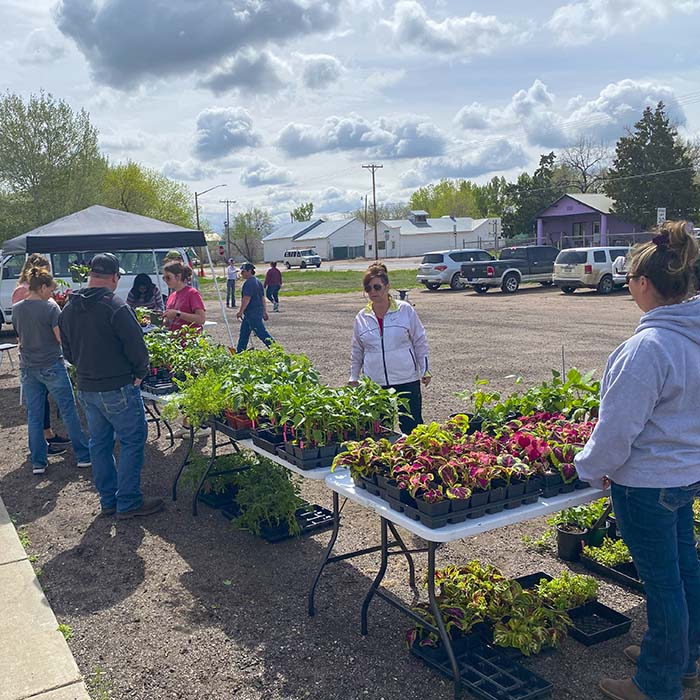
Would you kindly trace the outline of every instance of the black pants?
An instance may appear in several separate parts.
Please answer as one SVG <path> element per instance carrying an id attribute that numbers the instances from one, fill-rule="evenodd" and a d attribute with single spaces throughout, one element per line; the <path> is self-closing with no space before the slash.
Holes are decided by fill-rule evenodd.
<path id="1" fill-rule="evenodd" d="M 47 430 L 51 428 L 51 413 L 48 396 L 48 391 L 45 398 L 44 415 L 44 430 Z"/>
<path id="2" fill-rule="evenodd" d="M 422 411 L 421 381 L 420 380 L 409 383 L 389 386 L 383 388 L 392 388 L 408 399 L 409 406 L 408 411 L 409 415 L 400 415 L 399 420 L 400 431 L 408 435 L 418 424 L 423 424 Z"/>

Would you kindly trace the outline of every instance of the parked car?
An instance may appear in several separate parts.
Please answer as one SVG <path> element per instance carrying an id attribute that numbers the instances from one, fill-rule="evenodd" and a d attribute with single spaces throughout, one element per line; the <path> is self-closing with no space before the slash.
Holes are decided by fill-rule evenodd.
<path id="1" fill-rule="evenodd" d="M 463 284 L 470 286 L 478 293 L 486 293 L 490 287 L 499 287 L 505 293 L 516 293 L 521 283 L 530 282 L 538 282 L 545 286 L 552 285 L 551 277 L 553 270 L 553 263 L 559 252 L 554 246 L 533 245 L 531 246 L 511 247 L 503 249 L 498 260 L 483 262 L 464 263 L 461 267 L 460 279 Z"/>
<path id="2" fill-rule="evenodd" d="M 303 269 L 309 267 L 313 267 L 320 268 L 322 260 L 315 250 L 311 249 L 289 249 L 284 252 L 283 261 L 287 269 L 289 269 L 294 266 L 297 266 Z"/>
<path id="3" fill-rule="evenodd" d="M 457 249 L 431 252 L 425 254 L 419 267 L 416 279 L 430 290 L 437 290 L 441 285 L 449 284 L 452 289 L 464 289 L 465 285 L 460 280 L 461 263 L 469 261 L 485 261 L 494 260 L 493 256 L 486 251 L 479 249 Z"/>
<path id="4" fill-rule="evenodd" d="M 552 282 L 566 294 L 571 294 L 578 288 L 594 288 L 601 294 L 610 294 L 615 288 L 616 282 L 613 276 L 613 261 L 620 256 L 626 256 L 629 248 L 623 247 L 600 247 L 593 247 L 566 249 L 560 252 L 555 262 Z"/>
<path id="5" fill-rule="evenodd" d="M 133 285 L 135 276 L 140 273 L 148 274 L 164 296 L 167 295 L 168 289 L 162 279 L 163 260 L 169 251 L 165 249 L 154 250 L 120 251 L 112 251 L 118 258 L 124 273 L 120 278 L 116 293 L 125 300 Z M 26 258 L 26 254 L 16 254 L 4 255 L 0 252 L 0 326 L 4 323 L 10 324 L 12 317 L 11 298 Z M 95 253 L 107 251 L 90 251 L 88 252 L 61 252 L 46 254 L 50 264 L 53 277 L 74 288 L 80 284 L 74 280 L 70 267 L 75 264 L 88 264 Z M 177 248 L 186 264 L 193 264 L 185 248 Z"/>

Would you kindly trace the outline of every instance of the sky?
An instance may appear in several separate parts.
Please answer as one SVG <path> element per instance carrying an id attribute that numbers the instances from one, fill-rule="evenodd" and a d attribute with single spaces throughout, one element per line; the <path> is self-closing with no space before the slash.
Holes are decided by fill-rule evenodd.
<path id="1" fill-rule="evenodd" d="M 413 0 L 1 0 L 0 74 L 3 88 L 26 97 L 43 90 L 87 112 L 100 134 L 100 146 L 113 163 L 134 160 L 186 184 L 194 192 L 217 188 L 200 197 L 200 213 L 217 230 L 222 229 L 227 198 L 233 213 L 256 206 L 268 209 L 279 221 L 287 221 L 292 207 L 311 200 L 318 214 L 335 217 L 360 208 L 371 189 L 371 175 L 362 165 L 383 165 L 376 173 L 378 202 L 404 202 L 417 187 L 446 178 L 469 178 L 481 183 L 496 175 L 510 179 L 537 166 L 540 154 L 570 146 L 583 137 L 612 144 L 639 119 L 645 106 L 663 101 L 683 137 L 700 137 L 700 62 L 696 45 L 700 21 L 700 0 L 540 0 L 536 4 L 519 1 Z"/>

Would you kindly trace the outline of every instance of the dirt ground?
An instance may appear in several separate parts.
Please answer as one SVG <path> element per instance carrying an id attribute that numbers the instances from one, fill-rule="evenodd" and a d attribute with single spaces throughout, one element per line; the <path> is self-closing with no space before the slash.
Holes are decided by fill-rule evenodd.
<path id="1" fill-rule="evenodd" d="M 317 592 L 317 615 L 310 619 L 306 613 L 306 591 L 328 538 L 328 533 L 273 545 L 234 529 L 219 513 L 202 506 L 198 517 L 191 516 L 188 492 L 160 514 L 136 522 L 96 519 L 99 507 L 87 473 L 76 469 L 74 456 L 54 457 L 44 478 L 32 476 L 27 458 L 25 415 L 18 407 L 19 377 L 4 362 L 0 379 L 0 439 L 4 450 L 0 471 L 0 493 L 17 525 L 26 527 L 43 588 L 59 620 L 75 632 L 69 644 L 85 677 L 98 679 L 92 696 L 104 700 L 164 700 L 172 698 L 218 700 L 327 700 L 331 698 L 394 700 L 450 699 L 452 687 L 408 654 L 403 640 L 409 621 L 378 598 L 371 604 L 369 636 L 359 633 L 360 605 L 379 564 L 374 554 L 326 568 Z M 472 292 L 414 291 L 410 296 L 428 332 L 434 381 L 424 393 L 424 419 L 442 420 L 465 406 L 453 393 L 472 386 L 475 375 L 490 378 L 497 389 L 512 389 L 512 375 L 522 376 L 525 387 L 549 377 L 551 369 L 572 366 L 601 373 L 609 352 L 633 332 L 640 313 L 626 291 L 603 297 L 585 291 L 567 297 L 555 289 L 532 287 L 510 296 L 495 291 L 479 297 Z M 280 314 L 271 314 L 269 330 L 288 350 L 307 352 L 328 383 L 343 383 L 347 378 L 350 335 L 354 313 L 364 304 L 360 294 L 282 299 Z M 624 646 L 640 639 L 644 629 L 643 597 L 608 583 L 601 583 L 601 600 L 633 617 L 632 634 L 589 648 L 568 639 L 561 650 L 527 662 L 530 667 L 554 683 L 554 700 L 587 700 L 598 697 L 597 680 L 606 673 L 616 677 L 631 672 L 621 654 Z M 514 576 L 541 570 L 554 574 L 564 567 L 553 555 L 532 552 L 520 541 L 523 534 L 539 534 L 546 527 L 542 519 L 445 546 L 439 550 L 438 564 L 459 563 L 477 557 Z M 184 450 L 181 444 L 171 449 L 151 431 L 142 481 L 146 494 L 167 496 Z M 378 543 L 379 522 L 366 511 L 349 503 L 344 510 L 339 552 Z M 395 558 L 384 582 L 391 591 L 410 601 L 405 562 Z M 306 482 L 302 490 L 307 499 L 328 507 L 331 494 L 321 485 Z M 225 327 L 220 322 L 213 334 L 227 343 Z M 231 313 L 234 341 L 239 330 Z M 211 309 L 208 317 L 222 319 Z"/>

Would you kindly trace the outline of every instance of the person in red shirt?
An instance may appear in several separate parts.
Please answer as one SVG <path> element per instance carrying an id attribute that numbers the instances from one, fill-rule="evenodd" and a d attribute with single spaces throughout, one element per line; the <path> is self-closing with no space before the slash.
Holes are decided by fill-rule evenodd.
<path id="1" fill-rule="evenodd" d="M 282 285 L 282 276 L 281 272 L 277 267 L 277 262 L 271 262 L 265 278 L 264 284 L 267 299 L 273 304 L 273 312 L 279 312 L 279 291 Z"/>
<path id="2" fill-rule="evenodd" d="M 204 303 L 200 293 L 188 284 L 192 274 L 191 268 L 179 261 L 173 261 L 164 266 L 163 280 L 173 292 L 169 296 L 166 303 L 166 309 L 162 316 L 170 330 L 176 330 L 187 325 L 201 329 L 206 319 L 206 312 Z"/>

